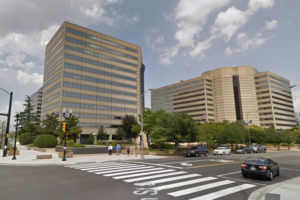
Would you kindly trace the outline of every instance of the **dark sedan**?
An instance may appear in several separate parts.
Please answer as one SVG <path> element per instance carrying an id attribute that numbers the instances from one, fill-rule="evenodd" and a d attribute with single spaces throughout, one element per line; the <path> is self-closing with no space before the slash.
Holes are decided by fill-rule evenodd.
<path id="1" fill-rule="evenodd" d="M 248 158 L 242 163 L 241 168 L 241 172 L 244 177 L 253 176 L 266 178 L 272 180 L 275 176 L 279 176 L 280 172 L 278 163 L 270 159 L 264 158 Z"/>
<path id="2" fill-rule="evenodd" d="M 240 148 L 236 150 L 236 154 L 242 154 L 249 153 L 253 153 L 253 151 L 252 147 L 242 147 L 244 148 Z"/>

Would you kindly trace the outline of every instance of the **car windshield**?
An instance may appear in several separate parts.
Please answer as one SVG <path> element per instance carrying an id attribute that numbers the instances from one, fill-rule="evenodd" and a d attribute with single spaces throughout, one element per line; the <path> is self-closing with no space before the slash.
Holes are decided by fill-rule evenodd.
<path id="1" fill-rule="evenodd" d="M 224 150 L 226 148 L 224 147 L 220 147 L 216 148 L 216 150 Z"/>
<path id="2" fill-rule="evenodd" d="M 267 160 L 265 159 L 254 158 L 250 158 L 246 160 L 246 163 L 249 164 L 261 165 L 265 165 L 267 162 Z"/>

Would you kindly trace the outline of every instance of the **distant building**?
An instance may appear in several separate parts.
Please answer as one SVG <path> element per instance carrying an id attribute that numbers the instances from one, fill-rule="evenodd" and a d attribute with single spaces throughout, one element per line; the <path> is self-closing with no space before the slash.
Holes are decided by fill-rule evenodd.
<path id="1" fill-rule="evenodd" d="M 33 111 L 32 111 L 36 116 L 38 120 L 37 125 L 40 125 L 41 116 L 41 112 L 42 98 L 43 89 L 42 87 L 40 88 L 30 96 L 32 107 L 33 107 Z"/>
<path id="2" fill-rule="evenodd" d="M 207 122 L 222 122 L 223 120 L 234 121 L 239 121 L 245 123 L 249 123 L 265 127 L 273 126 L 278 129 L 286 129 L 294 127 L 296 123 L 292 98 L 289 80 L 282 77 L 271 72 L 259 72 L 255 69 L 249 66 L 240 66 L 236 67 L 224 67 L 205 72 L 201 76 L 188 80 L 183 81 L 152 90 L 151 100 L 152 110 L 157 110 L 162 109 L 167 111 L 182 112 L 189 114 L 195 121 L 200 123 Z"/>
<path id="3" fill-rule="evenodd" d="M 57 113 L 59 116 L 59 120 L 63 120 L 62 113 L 63 107 L 67 110 L 72 109 L 74 115 L 79 117 L 80 122 L 79 125 L 83 130 L 81 137 L 82 144 L 88 139 L 89 134 L 96 133 L 99 127 L 103 126 L 106 132 L 110 134 L 110 139 L 116 128 L 121 125 L 122 119 L 126 114 L 133 115 L 137 118 L 141 108 L 141 96 L 144 90 L 144 73 L 145 67 L 143 64 L 141 48 L 139 46 L 112 37 L 65 21 L 46 46 L 44 73 L 42 115 L 42 119 L 48 113 Z"/>

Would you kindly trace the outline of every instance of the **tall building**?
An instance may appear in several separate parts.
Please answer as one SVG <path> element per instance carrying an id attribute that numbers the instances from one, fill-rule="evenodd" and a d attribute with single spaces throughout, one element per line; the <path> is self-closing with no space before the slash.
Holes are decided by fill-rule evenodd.
<path id="1" fill-rule="evenodd" d="M 32 114 L 33 112 L 36 116 L 38 120 L 37 125 L 40 125 L 41 115 L 41 111 L 42 97 L 43 89 L 42 87 L 40 88 L 30 96 L 31 102 L 31 104 L 33 108 Z"/>
<path id="2" fill-rule="evenodd" d="M 83 130 L 81 137 L 81 142 L 87 140 L 89 134 L 96 133 L 99 127 L 103 126 L 110 137 L 114 132 L 116 127 L 121 126 L 122 119 L 126 114 L 133 115 L 137 117 L 141 107 L 141 95 L 143 91 L 144 72 L 145 68 L 143 64 L 141 48 L 138 46 L 92 30 L 68 22 L 64 22 L 46 46 L 44 73 L 42 111 L 42 119 L 48 113 L 55 113 L 59 115 L 59 120 L 63 120 L 62 115 L 62 109 L 66 107 L 66 110 L 72 109 L 73 114 L 79 117 L 80 122 L 79 125 Z"/>
<path id="3" fill-rule="evenodd" d="M 273 126 L 278 129 L 285 129 L 294 127 L 296 123 L 290 85 L 290 81 L 282 77 L 271 72 L 259 72 L 255 69 L 249 66 L 241 66 L 237 67 L 225 67 L 205 72 L 199 77 L 183 81 L 152 90 L 151 101 L 153 111 L 161 109 L 168 111 L 180 112 L 184 112 L 192 116 L 195 121 L 202 123 L 206 121 L 222 122 L 223 120 L 244 122 L 266 127 Z"/>

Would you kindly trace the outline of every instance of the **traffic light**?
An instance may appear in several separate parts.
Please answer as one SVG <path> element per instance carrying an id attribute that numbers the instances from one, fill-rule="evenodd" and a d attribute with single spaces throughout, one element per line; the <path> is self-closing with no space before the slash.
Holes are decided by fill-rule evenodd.
<path id="1" fill-rule="evenodd" d="M 67 140 L 71 139 L 70 134 L 66 134 L 66 138 Z"/>
<path id="2" fill-rule="evenodd" d="M 62 125 L 62 131 L 65 132 L 66 132 L 66 122 L 63 122 Z"/>

